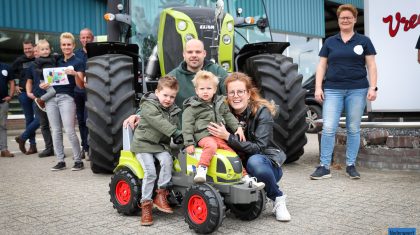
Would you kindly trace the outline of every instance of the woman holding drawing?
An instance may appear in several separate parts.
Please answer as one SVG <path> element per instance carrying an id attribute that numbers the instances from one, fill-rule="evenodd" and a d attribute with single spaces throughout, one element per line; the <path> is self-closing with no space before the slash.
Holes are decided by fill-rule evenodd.
<path id="1" fill-rule="evenodd" d="M 75 131 L 75 122 L 76 108 L 74 100 L 74 89 L 76 85 L 82 89 L 84 85 L 83 80 L 85 67 L 83 62 L 74 55 L 73 51 L 75 47 L 75 38 L 71 33 L 65 32 L 60 35 L 60 47 L 62 51 L 62 55 L 57 62 L 57 68 L 63 68 L 65 76 L 58 74 L 60 78 L 58 82 L 54 82 L 55 96 L 48 100 L 45 105 L 52 132 L 54 150 L 58 161 L 57 165 L 51 168 L 52 171 L 62 170 L 66 168 L 66 164 L 64 160 L 64 151 L 62 127 L 63 126 L 67 135 L 73 151 L 73 158 L 75 162 L 72 168 L 73 171 L 77 171 L 83 169 L 84 167 L 81 157 L 82 153 L 80 147 L 79 141 Z M 43 83 L 39 85 L 43 89 L 47 89 L 51 84 L 47 83 Z"/>

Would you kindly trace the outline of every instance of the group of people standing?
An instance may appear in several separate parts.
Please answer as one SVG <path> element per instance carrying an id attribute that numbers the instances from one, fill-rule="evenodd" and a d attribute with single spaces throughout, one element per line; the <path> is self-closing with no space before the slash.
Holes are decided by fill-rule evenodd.
<path id="1" fill-rule="evenodd" d="M 16 93 L 22 108 L 26 123 L 24 132 L 15 138 L 21 152 L 27 155 L 38 153 L 35 137 L 35 131 L 40 127 L 45 143 L 45 149 L 37 155 L 41 157 L 57 155 L 58 163 L 50 169 L 53 171 L 65 169 L 63 138 L 62 126 L 68 136 L 73 152 L 74 165 L 72 169 L 76 171 L 84 168 L 82 160 L 88 153 L 89 147 L 87 141 L 88 131 L 86 125 L 87 114 L 85 106 L 86 98 L 84 74 L 87 60 L 86 44 L 93 41 L 94 35 L 90 29 L 85 28 L 80 31 L 80 41 L 82 48 L 75 50 L 76 44 L 75 36 L 68 32 L 62 33 L 59 37 L 61 54 L 52 54 L 51 47 L 48 41 L 44 39 L 38 41 L 37 46 L 30 41 L 23 41 L 24 55 L 18 57 L 9 69 L 7 73 L 10 83 L 9 90 L 11 97 Z M 53 85 L 47 81 L 43 73 L 43 69 L 62 68 L 65 74 L 64 82 L 59 85 Z M 77 116 L 81 139 L 81 146 L 75 130 L 75 120 Z M 7 151 L 7 141 L 3 148 L 2 155 L 9 157 L 14 157 L 11 153 Z M 26 143 L 29 139 L 29 149 L 26 148 Z M 15 85 L 13 79 L 20 81 Z"/>
<path id="2" fill-rule="evenodd" d="M 137 158 L 144 168 L 144 175 L 140 205 L 142 209 L 141 225 L 153 225 L 152 210 L 153 206 L 166 213 L 173 212 L 166 199 L 168 192 L 166 186 L 171 179 L 172 161 L 169 148 L 171 137 L 175 143 L 183 143 L 188 153 L 193 153 L 195 145 L 203 147 L 203 155 L 197 168 L 196 183 L 206 182 L 206 170 L 217 147 L 236 152 L 240 156 L 244 169 L 244 181 L 265 189 L 266 195 L 273 203 L 273 212 L 278 221 L 290 221 L 291 217 L 286 206 L 286 196 L 277 184 L 283 176 L 281 156 L 285 153 L 271 145 L 273 134 L 273 126 L 276 109 L 273 103 L 261 97 L 251 78 L 244 73 L 236 72 L 228 75 L 222 67 L 205 59 L 206 55 L 203 43 L 195 38 L 187 42 L 183 51 L 184 61 L 166 76 L 160 79 L 156 90 L 145 94 L 141 99 L 139 111 L 124 121 L 124 127 L 130 126 L 135 130 L 131 151 L 135 152 Z M 323 105 L 324 126 L 322 131 L 320 164 L 310 178 L 315 179 L 331 178 L 330 167 L 336 130 L 341 112 L 345 107 L 347 118 L 347 162 L 346 173 L 353 179 L 360 179 L 360 174 L 356 171 L 355 164 L 360 142 L 360 123 L 367 99 L 373 102 L 376 98 L 377 86 L 377 77 L 374 46 L 368 37 L 361 35 L 354 31 L 354 26 L 357 20 L 357 9 L 350 4 L 340 5 L 337 11 L 340 32 L 326 40 L 319 54 L 320 60 L 317 70 L 315 98 Z M 55 95 L 46 101 L 42 96 L 49 87 L 49 83 L 41 83 L 35 68 L 35 76 L 29 79 L 26 85 L 26 94 L 22 88 L 24 84 L 19 84 L 17 89 L 22 105 L 28 108 L 24 111 L 27 123 L 27 128 L 24 133 L 16 138 L 22 152 L 31 154 L 37 151 L 34 138 L 35 120 L 39 120 L 46 145 L 46 150 L 40 154 L 52 155 L 52 145 L 59 162 L 51 170 L 60 170 L 65 168 L 61 122 L 69 137 L 75 161 L 74 170 L 83 169 L 81 158 L 87 147 L 86 134 L 81 128 L 83 152 L 74 130 L 76 110 L 80 128 L 85 127 L 84 107 L 77 105 L 79 99 L 83 105 L 87 97 L 83 93 L 86 58 L 86 50 L 74 53 L 75 43 L 74 37 L 69 33 L 63 33 L 60 37 L 60 46 L 63 54 L 56 62 L 58 67 L 67 67 L 68 85 L 54 87 Z M 10 71 L 0 63 L 2 74 L 1 84 L 0 119 L 3 128 L 5 105 L 14 94 L 14 82 Z M 34 68 L 30 54 L 30 45 L 23 44 L 26 57 L 19 59 L 22 68 Z M 84 28 L 80 35 L 83 46 L 93 38 L 91 31 Z M 48 119 L 36 119 L 44 113 L 31 103 L 35 98 L 39 107 L 44 102 Z M 154 163 L 154 157 L 159 161 L 161 168 L 158 177 Z M 52 143 L 48 142 L 48 120 L 52 130 Z M 2 157 L 9 154 L 4 148 L 4 143 L 0 143 Z M 156 196 L 152 199 L 155 182 L 158 178 Z M 30 147 L 27 152 L 23 144 L 30 139 Z M 35 118 L 30 118 L 32 107 L 36 110 Z M 3 87 L 7 82 L 10 86 L 9 94 Z M 179 120 L 183 109 L 184 113 L 182 117 L 182 128 Z M 89 34 L 84 38 L 82 32 Z"/>

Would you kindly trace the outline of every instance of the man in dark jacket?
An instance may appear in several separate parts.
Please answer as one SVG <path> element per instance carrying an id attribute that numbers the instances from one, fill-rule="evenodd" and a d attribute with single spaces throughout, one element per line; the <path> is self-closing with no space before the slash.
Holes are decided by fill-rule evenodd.
<path id="1" fill-rule="evenodd" d="M 31 65 L 35 58 L 34 51 L 34 44 L 30 41 L 23 41 L 23 49 L 24 55 L 20 56 L 13 62 L 12 67 L 12 71 L 14 74 L 15 78 L 19 80 L 15 91 L 18 96 L 19 101 L 22 107 L 23 113 L 25 117 L 26 127 L 24 132 L 20 135 L 15 137 L 15 139 L 19 146 L 20 151 L 25 154 L 29 155 L 37 152 L 35 137 L 35 131 L 39 126 L 39 122 L 35 118 L 33 106 L 33 100 L 28 97 L 26 90 L 26 76 L 28 73 Z M 27 152 L 25 145 L 26 139 L 29 139 L 30 147 Z"/>
<path id="2" fill-rule="evenodd" d="M 192 80 L 198 71 L 203 70 L 211 72 L 219 78 L 218 94 L 225 94 L 224 80 L 228 75 L 226 71 L 219 65 L 205 59 L 206 53 L 203 42 L 197 39 L 191 39 L 186 43 L 185 48 L 183 52 L 184 61 L 180 63 L 180 65 L 169 73 L 169 75 L 175 76 L 179 83 L 180 89 L 177 95 L 175 102 L 181 108 L 185 99 L 195 95 L 195 91 L 192 82 Z"/>

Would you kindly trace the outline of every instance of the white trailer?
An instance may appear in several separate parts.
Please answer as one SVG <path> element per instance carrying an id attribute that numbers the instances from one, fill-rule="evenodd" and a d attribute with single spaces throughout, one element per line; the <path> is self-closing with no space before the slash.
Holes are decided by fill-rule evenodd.
<path id="1" fill-rule="evenodd" d="M 370 37 L 377 51 L 376 60 L 378 71 L 378 96 L 376 101 L 368 103 L 367 109 L 369 116 L 376 120 L 379 118 L 397 118 L 401 121 L 415 120 L 420 121 L 420 65 L 417 61 L 417 52 L 415 46 L 420 34 L 420 0 L 393 0 L 389 1 L 377 0 L 364 0 L 365 34 Z"/>

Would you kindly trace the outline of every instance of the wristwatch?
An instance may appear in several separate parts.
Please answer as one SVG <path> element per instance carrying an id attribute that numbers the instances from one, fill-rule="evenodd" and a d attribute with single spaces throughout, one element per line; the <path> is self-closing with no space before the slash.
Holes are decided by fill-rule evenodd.
<path id="1" fill-rule="evenodd" d="M 375 90 L 373 91 L 378 91 L 378 87 L 370 87 L 370 89 Z"/>

